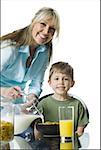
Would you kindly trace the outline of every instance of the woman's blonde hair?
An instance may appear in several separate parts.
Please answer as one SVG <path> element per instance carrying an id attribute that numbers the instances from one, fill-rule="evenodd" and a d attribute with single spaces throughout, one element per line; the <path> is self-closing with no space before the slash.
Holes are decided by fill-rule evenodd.
<path id="1" fill-rule="evenodd" d="M 12 42 L 16 42 L 16 46 L 32 45 L 34 41 L 32 35 L 32 30 L 35 23 L 39 22 L 44 19 L 45 21 L 45 19 L 49 19 L 49 18 L 53 19 L 56 33 L 57 33 L 57 37 L 59 36 L 60 24 L 59 20 L 59 16 L 57 12 L 54 9 L 46 7 L 44 7 L 37 12 L 32 20 L 31 24 L 26 27 L 23 28 L 15 31 L 6 35 L 5 35 L 1 37 L 0 38 L 1 41 L 8 40 L 10 39 Z M 52 40 L 50 41 L 46 44 L 48 46 L 49 50 L 49 60 L 50 60 L 52 53 Z"/>

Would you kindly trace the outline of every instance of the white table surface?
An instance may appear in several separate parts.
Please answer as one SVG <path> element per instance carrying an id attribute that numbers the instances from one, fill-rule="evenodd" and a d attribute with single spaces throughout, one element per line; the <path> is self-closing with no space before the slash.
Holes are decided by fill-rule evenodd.
<path id="1" fill-rule="evenodd" d="M 10 143 L 10 149 L 17 149 L 18 150 L 19 149 L 23 149 L 32 150 L 31 146 L 21 137 L 17 136 L 14 136 L 13 142 L 12 140 Z"/>

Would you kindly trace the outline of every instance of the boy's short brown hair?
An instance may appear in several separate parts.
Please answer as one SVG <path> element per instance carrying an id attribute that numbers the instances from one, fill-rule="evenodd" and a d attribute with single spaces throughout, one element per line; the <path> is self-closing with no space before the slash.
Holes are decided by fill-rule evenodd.
<path id="1" fill-rule="evenodd" d="M 69 75 L 73 82 L 74 75 L 73 70 L 73 69 L 68 63 L 64 62 L 56 62 L 58 63 L 54 63 L 51 67 L 49 73 L 49 80 L 50 80 L 53 73 L 54 72 L 59 72 L 67 75 L 68 77 Z"/>

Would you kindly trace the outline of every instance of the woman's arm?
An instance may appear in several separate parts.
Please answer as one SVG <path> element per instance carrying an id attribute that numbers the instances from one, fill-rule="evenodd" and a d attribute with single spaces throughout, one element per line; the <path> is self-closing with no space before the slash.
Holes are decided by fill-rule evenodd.
<path id="1" fill-rule="evenodd" d="M 32 64 L 29 74 L 30 78 L 30 82 L 28 91 L 28 95 L 27 97 L 28 101 L 23 105 L 26 107 L 30 107 L 35 101 L 39 96 L 42 90 L 42 85 L 45 72 L 49 63 L 48 58 L 48 52 L 47 50 L 43 51 L 42 50 L 41 48 L 39 52 L 38 50 L 32 63 Z"/>
<path id="2" fill-rule="evenodd" d="M 45 57 L 43 57 L 43 60 L 38 60 L 40 61 L 36 63 L 36 67 L 34 71 L 33 69 L 33 72 L 32 77 L 34 76 L 34 79 L 33 77 L 30 84 L 29 85 L 29 94 L 32 93 L 38 97 L 39 97 L 40 93 L 41 95 L 42 90 L 42 86 L 45 72 L 49 64 L 48 59 L 47 52 Z"/>
<path id="3" fill-rule="evenodd" d="M 0 51 L 1 57 L 1 61 L 0 68 L 0 72 L 2 72 L 2 71 L 10 62 L 12 58 L 13 52 L 12 45 L 11 47 L 11 42 L 6 40 L 6 41 L 1 42 L 1 53 Z"/>
<path id="4" fill-rule="evenodd" d="M 42 133 L 36 129 L 36 124 L 35 122 L 34 129 L 34 134 L 35 140 L 40 140 L 42 137 Z"/>
<path id="5" fill-rule="evenodd" d="M 1 42 L 1 64 L 0 68 L 1 76 L 3 72 L 12 60 L 13 59 L 14 51 L 14 47 L 12 47 L 12 44 L 10 40 L 6 40 L 6 41 Z M 20 90 L 20 87 L 16 86 L 14 87 L 0 87 L 0 95 L 3 97 L 10 99 L 15 99 L 21 97 L 20 92 L 21 88 Z"/>

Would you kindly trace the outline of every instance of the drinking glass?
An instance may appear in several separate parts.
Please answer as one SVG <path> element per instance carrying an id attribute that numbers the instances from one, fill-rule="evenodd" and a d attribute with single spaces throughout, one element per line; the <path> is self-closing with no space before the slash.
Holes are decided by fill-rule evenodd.
<path id="1" fill-rule="evenodd" d="M 64 149 L 68 149 L 66 150 L 70 149 L 72 150 L 74 146 L 74 108 L 73 106 L 69 106 L 67 107 L 59 107 L 59 122 L 60 136 L 61 140 L 59 141 L 61 141 L 60 146 L 60 150 Z"/>

